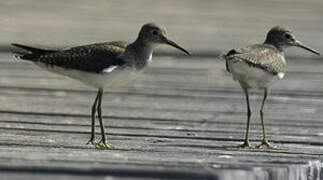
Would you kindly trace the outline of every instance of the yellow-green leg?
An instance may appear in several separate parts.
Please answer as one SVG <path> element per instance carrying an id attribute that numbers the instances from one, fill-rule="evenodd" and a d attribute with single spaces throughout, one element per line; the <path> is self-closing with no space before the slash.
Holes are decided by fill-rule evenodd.
<path id="1" fill-rule="evenodd" d="M 268 142 L 265 129 L 264 114 L 264 108 L 265 102 L 267 98 L 268 94 L 268 90 L 266 89 L 264 89 L 264 97 L 263 99 L 261 108 L 260 113 L 262 125 L 263 137 L 262 144 L 256 147 L 260 148 L 277 149 L 279 148 L 269 143 L 269 140 Z"/>
<path id="2" fill-rule="evenodd" d="M 248 89 L 247 88 L 243 88 L 245 94 L 247 105 L 247 124 L 245 138 L 244 143 L 238 146 L 240 148 L 253 148 L 255 147 L 251 145 L 249 141 L 249 128 L 251 116 L 251 113 L 249 101 Z"/>
<path id="3" fill-rule="evenodd" d="M 91 143 L 93 145 L 97 148 L 99 147 L 99 145 L 95 140 L 95 126 L 96 114 L 98 105 L 99 93 L 100 95 L 99 90 L 98 92 L 92 107 L 91 120 L 92 120 L 91 125 L 91 137 L 89 141 L 88 140 L 87 144 Z"/>
<path id="4" fill-rule="evenodd" d="M 108 149 L 113 149 L 113 147 L 110 143 L 109 145 L 105 132 L 103 123 L 102 114 L 101 103 L 102 101 L 103 89 L 100 88 L 99 91 L 98 105 L 97 109 L 100 125 L 101 131 L 101 135 L 102 137 L 99 143 L 100 147 Z"/>

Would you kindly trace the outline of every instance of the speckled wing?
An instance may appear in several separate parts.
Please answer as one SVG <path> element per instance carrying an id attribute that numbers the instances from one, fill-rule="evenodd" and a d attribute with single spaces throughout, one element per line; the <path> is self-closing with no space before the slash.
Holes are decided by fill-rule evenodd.
<path id="1" fill-rule="evenodd" d="M 227 55 L 225 55 L 227 69 L 229 72 L 228 61 L 232 61 L 233 63 L 236 61 L 243 61 L 249 64 L 249 65 L 261 68 L 276 75 L 280 72 L 285 72 L 285 67 L 286 63 L 284 57 L 284 56 L 278 49 L 271 45 L 263 44 L 259 44 L 255 45 L 249 46 L 248 47 L 236 50 L 236 49 L 231 50 Z"/>
<path id="2" fill-rule="evenodd" d="M 121 41 L 112 41 L 114 42 L 109 42 L 93 44 L 81 46 L 74 47 L 66 50 L 60 51 L 52 51 L 46 52 L 49 50 L 44 51 L 43 53 L 41 49 L 33 48 L 38 50 L 33 52 L 30 48 L 28 49 L 20 47 L 30 52 L 18 56 L 22 59 L 43 63 L 49 66 L 57 66 L 68 69 L 82 70 L 83 71 L 99 73 L 108 68 L 114 66 L 123 65 L 125 62 L 118 56 L 123 53 L 128 43 Z"/>
<path id="3" fill-rule="evenodd" d="M 113 41 L 109 42 L 103 43 L 104 44 L 116 46 L 124 49 L 129 45 L 129 43 L 125 41 Z"/>

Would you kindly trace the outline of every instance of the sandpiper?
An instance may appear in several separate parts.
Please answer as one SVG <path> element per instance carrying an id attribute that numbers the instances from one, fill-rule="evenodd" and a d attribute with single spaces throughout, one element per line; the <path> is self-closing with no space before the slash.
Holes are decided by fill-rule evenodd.
<path id="1" fill-rule="evenodd" d="M 122 84 L 132 79 L 138 71 L 139 72 L 151 61 L 153 52 L 158 45 L 165 44 L 172 46 L 190 55 L 188 51 L 178 45 L 174 42 L 168 39 L 168 36 L 165 27 L 159 24 L 153 23 L 149 23 L 142 26 L 137 39 L 132 43 L 128 44 L 127 42 L 121 41 L 106 42 L 74 47 L 66 50 L 53 50 L 43 49 L 17 44 L 11 44 L 14 46 L 25 49 L 16 56 L 21 59 L 34 62 L 37 65 L 49 71 L 59 74 L 65 75 L 82 82 L 90 86 L 97 88 L 98 92 L 92 107 L 92 112 L 91 116 L 92 120 L 91 129 L 91 136 L 88 142 L 99 148 L 105 148 L 110 149 L 114 147 L 109 144 L 106 136 L 102 119 L 101 101 L 104 90 L 110 87 Z M 101 139 L 98 143 L 95 139 L 95 126 L 96 112 L 98 116 L 101 130 Z"/>
<path id="2" fill-rule="evenodd" d="M 245 94 L 247 105 L 247 123 L 245 139 L 243 144 L 238 147 L 244 148 L 255 148 L 255 146 L 251 146 L 248 135 L 251 112 L 249 102 L 248 90 L 254 88 L 264 90 L 264 96 L 262 102 L 260 113 L 263 135 L 262 144 L 256 147 L 261 148 L 266 148 L 273 149 L 278 148 L 269 143 L 266 137 L 264 118 L 264 106 L 270 86 L 279 80 L 283 79 L 286 71 L 286 63 L 284 55 L 284 49 L 291 46 L 300 47 L 320 56 L 319 52 L 308 47 L 296 39 L 291 30 L 284 27 L 276 26 L 271 29 L 267 34 L 266 41 L 262 44 L 257 44 L 238 49 L 233 49 L 227 53 L 224 57 L 226 61 L 226 68 L 228 72 L 232 73 L 233 79 L 239 82 Z"/>

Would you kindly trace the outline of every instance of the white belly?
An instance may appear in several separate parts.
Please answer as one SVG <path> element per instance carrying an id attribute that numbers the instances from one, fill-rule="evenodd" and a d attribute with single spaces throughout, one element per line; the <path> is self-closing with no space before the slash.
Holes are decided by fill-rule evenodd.
<path id="1" fill-rule="evenodd" d="M 242 86 L 246 87 L 247 88 L 255 88 L 262 89 L 267 88 L 278 81 L 284 77 L 284 73 L 279 73 L 275 75 L 260 68 L 251 66 L 246 63 L 242 61 L 241 61 L 233 63 L 231 61 L 229 64 L 231 73 L 232 71 L 233 78 L 234 80 L 238 80 Z"/>
<path id="2" fill-rule="evenodd" d="M 76 70 L 72 70 L 63 68 L 56 66 L 48 66 L 42 63 L 36 62 L 35 64 L 41 67 L 42 68 L 54 73 L 67 76 L 80 81 L 87 85 L 97 88 L 101 88 L 105 89 L 114 87 L 118 87 L 126 84 L 130 81 L 134 80 L 138 71 L 131 67 L 120 67 L 112 68 L 108 70 L 101 73 L 94 73 Z"/>

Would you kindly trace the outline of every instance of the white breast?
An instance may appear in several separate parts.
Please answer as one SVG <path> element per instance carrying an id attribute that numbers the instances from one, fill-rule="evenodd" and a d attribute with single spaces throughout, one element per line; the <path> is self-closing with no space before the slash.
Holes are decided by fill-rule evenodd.
<path id="1" fill-rule="evenodd" d="M 37 62 L 34 64 L 36 64 L 42 68 L 54 73 L 67 76 L 74 79 L 78 80 L 89 86 L 97 88 L 101 88 L 105 89 L 113 87 L 118 87 L 126 84 L 130 81 L 133 81 L 135 78 L 137 73 L 138 73 L 135 69 L 131 67 L 121 66 L 113 66 L 106 69 L 101 73 L 94 73 L 77 70 L 67 69 L 56 66 L 48 66 L 42 63 Z"/>
<path id="2" fill-rule="evenodd" d="M 242 61 L 234 62 L 229 62 L 229 68 L 231 71 L 234 80 L 238 80 L 241 84 L 247 86 L 247 88 L 257 88 L 261 89 L 266 88 L 270 86 L 278 81 L 284 77 L 284 73 L 279 73 L 275 75 L 260 68 L 252 66 Z"/>

